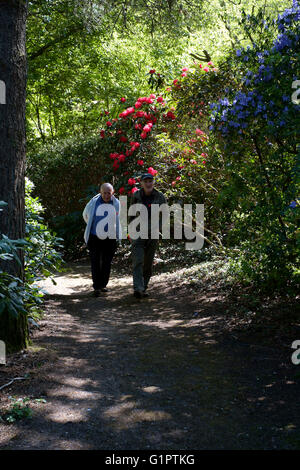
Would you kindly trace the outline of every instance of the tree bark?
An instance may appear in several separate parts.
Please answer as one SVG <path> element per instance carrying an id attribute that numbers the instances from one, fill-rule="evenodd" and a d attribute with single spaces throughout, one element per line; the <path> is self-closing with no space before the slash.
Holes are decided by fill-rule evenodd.
<path id="1" fill-rule="evenodd" d="M 26 153 L 25 142 L 25 114 L 26 80 L 27 73 L 26 66 L 26 32 L 27 0 L 0 0 L 0 79 L 5 85 L 5 103 L 0 105 L 0 200 L 5 200 L 8 204 L 0 215 L 0 234 L 4 234 L 13 239 L 23 238 L 25 231 L 24 187 L 25 181 L 25 157 Z M 8 349 L 20 349 L 26 345 L 27 327 L 24 316 L 20 314 L 17 320 L 8 317 L 4 312 L 0 321 L 0 335 L 7 344 Z M 21 267 L 12 261 L 1 262 L 1 269 L 23 279 L 24 269 L 23 262 Z"/>

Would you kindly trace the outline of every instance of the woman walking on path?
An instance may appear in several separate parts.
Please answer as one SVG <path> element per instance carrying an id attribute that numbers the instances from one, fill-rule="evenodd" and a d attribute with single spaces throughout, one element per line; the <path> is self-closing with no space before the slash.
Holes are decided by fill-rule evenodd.
<path id="1" fill-rule="evenodd" d="M 119 200 L 114 195 L 114 187 L 109 183 L 103 183 L 100 188 L 100 192 L 88 202 L 83 212 L 83 218 L 87 225 L 84 234 L 84 239 L 89 250 L 94 293 L 97 298 L 101 292 L 106 292 L 109 280 L 112 260 L 117 248 L 117 240 L 121 241 L 121 229 L 119 216 L 120 208 Z"/>

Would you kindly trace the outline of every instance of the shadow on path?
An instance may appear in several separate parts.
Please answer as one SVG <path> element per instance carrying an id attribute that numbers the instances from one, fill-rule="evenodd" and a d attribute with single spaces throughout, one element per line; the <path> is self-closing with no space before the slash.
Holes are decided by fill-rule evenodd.
<path id="1" fill-rule="evenodd" d="M 159 449 L 171 450 L 293 448 L 299 444 L 299 386 L 291 377 L 290 351 L 285 352 L 259 345 L 252 347 L 223 331 L 225 301 L 215 293 L 202 305 L 194 305 L 177 285 L 175 276 L 154 276 L 149 299 L 137 300 L 132 297 L 131 278 L 113 274 L 109 293 L 99 298 L 91 297 L 89 266 L 84 264 L 72 265 L 72 270 L 56 277 L 57 286 L 46 282 L 44 286 L 48 291 L 41 328 L 34 333 L 34 344 L 44 349 L 39 353 L 40 365 L 36 367 L 36 353 L 30 353 L 35 364 L 29 381 L 14 385 L 14 393 L 20 396 L 45 397 L 46 404 L 33 404 L 33 417 L 10 426 L 0 425 L 0 448 L 13 449 L 120 449 L 124 450 Z"/>

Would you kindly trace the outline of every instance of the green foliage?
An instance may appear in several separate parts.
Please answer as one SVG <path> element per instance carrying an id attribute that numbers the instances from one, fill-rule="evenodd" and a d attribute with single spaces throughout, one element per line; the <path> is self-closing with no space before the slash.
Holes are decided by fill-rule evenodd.
<path id="1" fill-rule="evenodd" d="M 84 225 L 81 216 L 86 188 L 110 179 L 121 195 L 137 190 L 139 174 L 150 167 L 156 175 L 158 188 L 163 190 L 171 202 L 200 202 L 205 204 L 205 230 L 206 242 L 231 256 L 231 271 L 241 280 L 274 289 L 295 286 L 299 275 L 298 263 L 299 235 L 297 231 L 299 183 L 297 172 L 299 160 L 299 107 L 290 103 L 291 83 L 298 78 L 299 49 L 298 24 L 294 21 L 283 24 L 290 13 L 283 10 L 291 2 L 264 2 L 213 0 L 204 3 L 205 15 L 196 10 L 200 2 L 189 2 L 189 13 L 178 11 L 178 2 L 169 2 L 170 14 L 164 9 L 158 13 L 155 5 L 149 10 L 139 2 L 117 15 L 119 5 L 106 2 L 100 14 L 98 2 L 91 2 L 91 15 L 86 22 L 82 13 L 87 9 L 80 3 L 73 18 L 64 15 L 64 8 L 72 8 L 72 2 L 63 3 L 62 10 L 42 4 L 33 8 L 39 18 L 37 23 L 29 21 L 29 36 L 34 37 L 37 27 L 41 28 L 44 47 L 31 43 L 28 114 L 30 145 L 28 173 L 36 185 L 36 191 L 47 208 L 47 218 L 53 218 L 54 227 L 64 239 L 67 252 L 80 253 Z M 124 110 L 136 106 L 138 96 L 147 95 L 154 90 L 162 96 L 166 104 L 143 102 L 143 106 L 151 116 L 140 118 L 135 111 L 121 117 Z M 146 140 L 139 134 L 148 119 L 153 126 Z M 169 120 L 162 115 L 168 110 L 177 117 Z M 62 18 L 66 37 L 60 31 L 60 14 Z M 130 144 L 134 142 L 141 144 L 132 151 Z M 169 19 L 173 25 L 165 29 Z M 123 96 L 126 104 L 119 103 Z M 279 11 L 283 16 L 276 20 Z"/>
<path id="2" fill-rule="evenodd" d="M 31 400 L 28 398 L 21 398 L 17 399 L 15 398 L 11 398 L 12 403 L 10 407 L 6 412 L 1 415 L 0 416 L 0 423 L 1 421 L 7 424 L 12 424 L 23 419 L 30 418 L 32 417 L 32 410 L 29 405 L 28 402 Z"/>
<path id="3" fill-rule="evenodd" d="M 38 199 L 31 196 L 33 189 L 33 184 L 26 178 L 26 195 L 25 199 L 26 207 L 26 235 L 24 240 L 11 240 L 3 234 L 0 240 L 0 259 L 7 261 L 14 260 L 20 263 L 19 250 L 24 250 L 25 266 L 25 278 L 22 280 L 0 269 L 0 314 L 7 312 L 17 319 L 21 311 L 29 316 L 37 316 L 43 295 L 36 283 L 40 280 L 50 276 L 56 270 L 61 268 L 62 262 L 61 254 L 57 250 L 62 248 L 61 242 L 62 240 L 53 235 L 44 224 L 42 216 L 43 209 Z M 6 204 L 1 200 L 0 207 Z"/>
<path id="4" fill-rule="evenodd" d="M 27 312 L 31 317 L 38 314 L 40 306 L 42 302 L 43 294 L 36 284 L 39 280 L 49 277 L 57 270 L 60 270 L 62 266 L 62 256 L 59 250 L 63 248 L 62 239 L 57 237 L 52 233 L 45 224 L 42 215 L 44 210 L 38 198 L 33 198 L 32 194 L 34 187 L 32 182 L 26 178 L 25 193 L 25 204 L 26 210 L 25 219 L 26 223 L 25 234 L 25 238 L 26 244 L 24 252 L 25 256 L 25 281 L 26 299 L 25 304 Z"/>
<path id="5" fill-rule="evenodd" d="M 91 135 L 84 138 L 80 137 L 69 138 L 56 143 L 49 144 L 40 151 L 30 156 L 28 164 L 28 173 L 35 186 L 34 192 L 39 195 L 42 205 L 46 208 L 45 215 L 47 220 L 57 216 L 63 216 L 69 213 L 83 209 L 80 201 L 85 193 L 87 187 L 94 184 L 103 182 L 103 177 L 106 171 L 106 164 L 103 159 L 103 145 L 97 135 Z"/>
<path id="6" fill-rule="evenodd" d="M 32 182 L 26 179 L 26 193 L 25 200 L 26 214 L 25 218 L 26 222 L 26 234 L 25 239 L 27 243 L 25 251 L 25 277 L 27 283 L 48 277 L 56 270 L 60 268 L 62 260 L 61 255 L 57 250 L 63 247 L 61 238 L 58 238 L 50 232 L 43 219 L 42 214 L 44 210 L 38 198 L 33 198 L 32 194 L 34 187 Z"/>
<path id="7" fill-rule="evenodd" d="M 239 28 L 243 8 L 249 14 L 254 5 L 263 5 L 269 13 L 283 8 L 288 2 L 268 0 L 267 4 L 261 0 L 241 0 L 237 3 L 227 0 L 179 0 L 144 2 L 118 2 L 94 0 L 90 2 L 71 0 L 56 2 L 42 1 L 29 3 L 29 15 L 27 25 L 27 44 L 29 68 L 27 91 L 27 130 L 28 148 L 30 155 L 49 141 L 80 135 L 82 139 L 103 124 L 103 109 L 109 111 L 111 119 L 119 114 L 120 97 L 124 96 L 131 102 L 137 95 L 144 95 L 150 92 L 147 73 L 152 68 L 160 71 L 165 85 L 169 84 L 176 70 L 188 62 L 190 54 L 205 50 L 216 60 L 221 60 L 232 46 L 232 41 L 244 39 Z"/>
<path id="8" fill-rule="evenodd" d="M 51 224 L 56 232 L 64 241 L 63 251 L 64 255 L 64 259 L 75 259 L 81 256 L 83 249 L 83 236 L 85 228 L 85 224 L 82 215 L 82 211 L 75 211 L 70 213 L 63 216 L 59 216 L 51 218 Z M 93 197 L 97 192 L 96 190 L 93 194 Z"/>
<path id="9" fill-rule="evenodd" d="M 283 12 L 276 21 L 264 15 L 263 9 L 249 15 L 242 13 L 240 37 L 245 39 L 247 46 L 243 47 L 238 40 L 236 48 L 218 68 L 202 68 L 196 63 L 174 81 L 170 91 L 173 104 L 180 123 L 170 136 L 169 151 L 177 153 L 175 161 L 180 171 L 174 180 L 173 190 L 179 198 L 189 193 L 205 204 L 206 216 L 206 230 L 211 228 L 231 253 L 231 268 L 238 278 L 266 289 L 295 288 L 299 280 L 299 235 L 296 222 L 299 218 L 299 174 L 297 170 L 299 166 L 299 107 L 291 101 L 292 83 L 297 77 L 297 64 L 299 60 L 299 14 L 296 3 L 294 9 Z M 204 168 L 193 174 L 184 155 L 185 151 L 183 147 L 185 135 L 198 125 L 206 141 Z M 202 149 L 196 142 L 185 149 L 197 157 Z M 177 173 L 167 156 L 167 173 Z"/>
<path id="10" fill-rule="evenodd" d="M 0 267 L 0 315 L 5 311 L 7 311 L 16 318 L 18 316 L 18 312 L 22 311 L 25 312 L 24 302 L 25 296 L 22 281 L 18 278 L 4 271 Z M 26 243 L 24 240 L 11 240 L 3 234 L 0 240 L 0 260 L 7 261 L 15 260 L 17 263 L 21 263 L 18 253 L 19 250 L 25 247 Z M 0 211 L 2 211 L 1 207 L 3 207 L 7 204 L 3 201 L 0 201 Z"/>

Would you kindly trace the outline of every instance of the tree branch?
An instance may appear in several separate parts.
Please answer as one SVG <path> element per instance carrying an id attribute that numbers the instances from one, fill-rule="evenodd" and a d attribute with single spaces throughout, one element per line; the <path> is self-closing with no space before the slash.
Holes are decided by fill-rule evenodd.
<path id="1" fill-rule="evenodd" d="M 28 56 L 28 60 L 33 60 L 40 56 L 46 52 L 53 47 L 67 39 L 73 34 L 76 32 L 84 30 L 82 25 L 80 26 L 76 26 L 71 29 L 66 33 L 59 36 L 48 43 L 41 47 L 36 51 L 29 55 Z"/>

